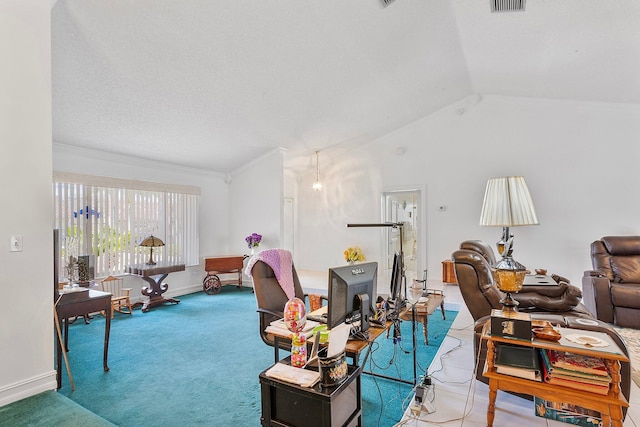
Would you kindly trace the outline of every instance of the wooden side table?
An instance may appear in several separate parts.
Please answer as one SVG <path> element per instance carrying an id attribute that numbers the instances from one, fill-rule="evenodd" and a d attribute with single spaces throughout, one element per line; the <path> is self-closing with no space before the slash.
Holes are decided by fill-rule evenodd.
<path id="1" fill-rule="evenodd" d="M 455 273 L 454 262 L 450 260 L 443 260 L 442 263 L 442 282 L 449 284 L 457 284 Z"/>
<path id="2" fill-rule="evenodd" d="M 487 361 L 483 375 L 489 378 L 489 402 L 487 412 L 487 426 L 492 427 L 495 415 L 495 404 L 498 390 L 502 390 L 531 395 L 555 402 L 570 402 L 600 412 L 604 426 L 622 427 L 623 407 L 630 406 L 620 390 L 620 362 L 625 362 L 629 360 L 613 340 L 607 334 L 591 331 L 587 332 L 608 343 L 608 347 L 587 347 L 570 342 L 564 336 L 578 331 L 567 328 L 558 328 L 563 337 L 559 342 L 553 342 L 536 339 L 529 341 L 505 338 L 491 335 L 486 331 L 490 326 L 486 326 L 482 338 L 487 341 Z M 580 390 L 547 383 L 543 381 L 539 382 L 497 373 L 494 363 L 495 359 L 495 346 L 498 342 L 544 349 L 549 349 L 605 359 L 612 381 L 607 395 L 602 395 L 584 390 Z"/>
<path id="3" fill-rule="evenodd" d="M 440 307 L 442 314 L 444 320 L 445 318 L 444 301 L 445 297 L 442 291 L 429 289 L 428 291 L 428 298 L 426 302 L 415 302 L 415 312 L 416 320 L 421 322 L 423 326 L 423 332 L 425 345 L 428 345 L 428 316 L 435 312 L 438 307 Z M 412 309 L 409 307 L 400 314 L 400 319 L 411 321 L 412 319 Z"/>

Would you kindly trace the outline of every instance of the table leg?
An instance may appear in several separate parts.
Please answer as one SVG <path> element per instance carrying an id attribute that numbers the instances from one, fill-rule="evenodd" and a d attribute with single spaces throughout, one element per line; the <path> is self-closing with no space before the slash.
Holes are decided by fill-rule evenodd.
<path id="1" fill-rule="evenodd" d="M 428 345 L 428 314 L 426 314 L 425 316 L 424 314 L 422 321 L 423 325 L 423 329 L 424 339 L 425 345 Z"/>
<path id="2" fill-rule="evenodd" d="M 614 427 L 623 427 L 623 416 L 622 407 L 617 405 L 609 405 L 609 411 L 611 419 L 611 422 Z M 604 422 L 604 418 L 603 416 L 603 420 Z M 603 425 L 607 425 L 605 424 L 603 423 Z"/>
<path id="3" fill-rule="evenodd" d="M 106 316 L 105 325 L 104 347 L 103 354 L 103 367 L 105 372 L 108 372 L 110 369 L 107 362 L 108 356 L 108 351 L 110 332 L 110 327 L 112 315 L 112 306 L 110 298 L 107 299 L 107 304 L 105 307 L 105 312 Z"/>
<path id="4" fill-rule="evenodd" d="M 149 283 L 150 287 L 143 287 L 141 291 L 142 294 L 150 298 L 142 304 L 142 311 L 145 312 L 154 307 L 168 303 L 178 304 L 180 301 L 175 298 L 165 298 L 161 295 L 168 290 L 168 285 L 164 284 L 163 281 L 168 275 L 168 273 L 152 277 L 142 276 L 142 279 Z M 141 305 L 138 303 L 133 306 Z"/>
<path id="5" fill-rule="evenodd" d="M 495 416 L 495 402 L 497 395 L 497 382 L 491 378 L 489 385 L 489 402 L 487 412 L 487 426 L 492 427 Z"/>

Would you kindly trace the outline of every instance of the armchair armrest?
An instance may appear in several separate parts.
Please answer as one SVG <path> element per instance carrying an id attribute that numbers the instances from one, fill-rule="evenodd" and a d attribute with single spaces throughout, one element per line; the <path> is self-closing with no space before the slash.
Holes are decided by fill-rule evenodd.
<path id="1" fill-rule="evenodd" d="M 258 308 L 257 311 L 259 313 L 262 315 L 264 314 L 273 316 L 274 317 L 280 318 L 284 317 L 284 313 L 267 309 L 262 308 Z"/>
<path id="2" fill-rule="evenodd" d="M 584 303 L 588 310 L 600 320 L 607 323 L 614 323 L 613 302 L 611 296 L 609 280 L 603 272 L 596 270 L 589 270 L 584 272 L 582 280 L 582 286 L 584 299 Z"/>

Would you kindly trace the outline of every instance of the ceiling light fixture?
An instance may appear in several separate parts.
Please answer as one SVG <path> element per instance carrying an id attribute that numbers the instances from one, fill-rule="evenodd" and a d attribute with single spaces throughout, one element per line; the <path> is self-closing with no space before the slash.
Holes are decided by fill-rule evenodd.
<path id="1" fill-rule="evenodd" d="M 313 185 L 312 187 L 314 191 L 321 191 L 323 187 L 323 186 L 319 179 L 319 166 L 318 151 L 315 151 L 316 163 L 316 180 Z"/>

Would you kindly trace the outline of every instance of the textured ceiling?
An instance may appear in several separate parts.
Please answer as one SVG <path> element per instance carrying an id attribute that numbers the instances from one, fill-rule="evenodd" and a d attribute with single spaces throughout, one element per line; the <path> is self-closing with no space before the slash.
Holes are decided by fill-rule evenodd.
<path id="1" fill-rule="evenodd" d="M 379 0 L 232 0 L 137 0 L 58 0 L 52 9 L 53 139 L 56 143 L 91 148 L 226 173 L 237 169 L 277 147 L 286 147 L 288 158 L 311 158 L 312 151 L 336 145 L 364 143 L 475 93 L 616 102 L 640 103 L 640 5 L 636 0 L 528 0 L 526 12 L 491 14 L 488 0 L 397 0 L 384 9 Z"/>

